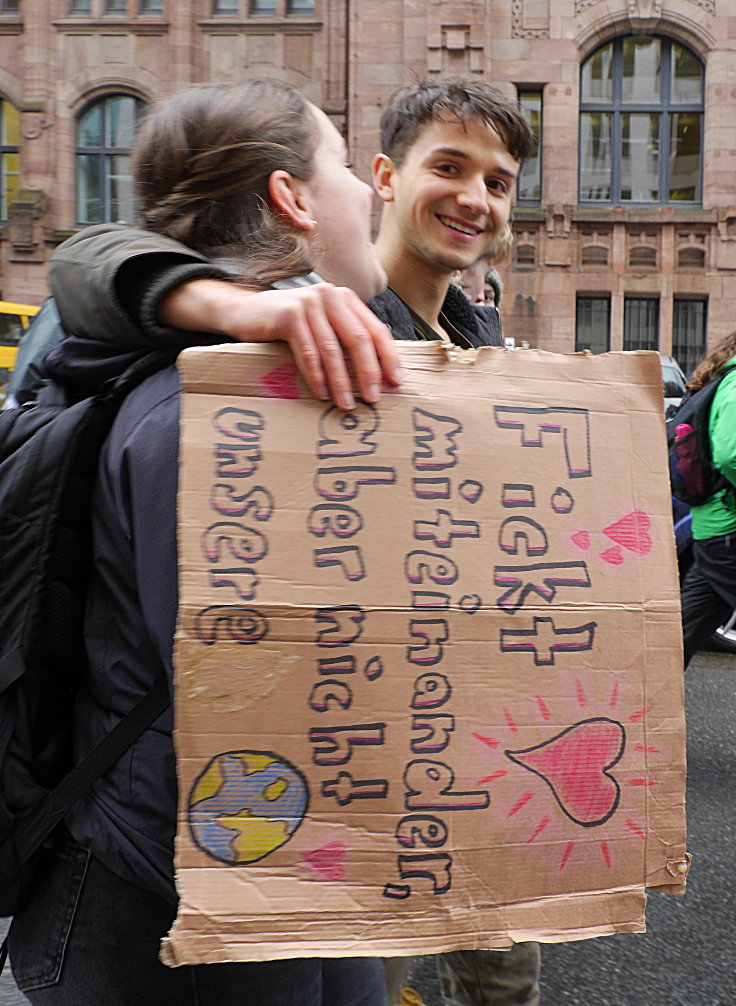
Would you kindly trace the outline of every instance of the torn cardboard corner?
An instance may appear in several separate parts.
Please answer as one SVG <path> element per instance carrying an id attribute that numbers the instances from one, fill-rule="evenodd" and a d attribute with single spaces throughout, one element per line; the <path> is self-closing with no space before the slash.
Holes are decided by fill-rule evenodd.
<path id="1" fill-rule="evenodd" d="M 309 396 L 286 349 L 270 346 L 201 348 L 182 353 L 181 477 L 179 506 L 180 612 L 176 651 L 176 739 L 180 801 L 176 854 L 180 910 L 162 955 L 171 964 L 319 956 L 412 954 L 508 945 L 519 940 L 563 941 L 644 929 L 645 888 L 683 890 L 685 879 L 685 751 L 679 597 L 666 462 L 660 365 L 654 352 L 571 356 L 489 349 L 451 359 L 433 345 L 401 346 L 404 384 L 347 414 Z"/>

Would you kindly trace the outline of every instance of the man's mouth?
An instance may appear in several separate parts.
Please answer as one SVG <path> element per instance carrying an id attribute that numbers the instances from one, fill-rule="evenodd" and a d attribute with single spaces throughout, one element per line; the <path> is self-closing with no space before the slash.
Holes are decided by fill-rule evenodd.
<path id="1" fill-rule="evenodd" d="M 474 237 L 484 232 L 484 228 L 460 221 L 455 218 L 448 217 L 437 213 L 437 219 L 445 226 L 459 233 Z"/>

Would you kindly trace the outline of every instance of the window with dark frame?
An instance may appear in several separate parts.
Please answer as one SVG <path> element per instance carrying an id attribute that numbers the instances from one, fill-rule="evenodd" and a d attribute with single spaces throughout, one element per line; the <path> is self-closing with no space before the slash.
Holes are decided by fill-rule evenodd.
<path id="1" fill-rule="evenodd" d="M 20 0 L 0 0 L 0 14 L 16 14 L 20 12 Z"/>
<path id="2" fill-rule="evenodd" d="M 87 107 L 77 119 L 77 146 L 76 163 L 77 185 L 77 221 L 81 224 L 104 222 L 133 223 L 135 216 L 135 204 L 130 155 L 138 120 L 144 106 L 141 100 L 128 95 L 104 96 Z"/>
<path id="3" fill-rule="evenodd" d="M 69 14 L 91 14 L 91 0 L 70 0 L 69 9 Z"/>
<path id="4" fill-rule="evenodd" d="M 127 14 L 127 0 L 105 0 L 104 13 Z"/>
<path id="5" fill-rule="evenodd" d="M 623 347 L 624 351 L 645 350 L 658 350 L 659 344 L 659 299 L 655 297 L 624 297 L 624 322 Z"/>
<path id="6" fill-rule="evenodd" d="M 702 168 L 704 69 L 698 57 L 678 42 L 661 36 L 624 36 L 607 43 L 591 55 L 581 66 L 579 150 L 579 197 L 581 202 L 648 204 L 699 204 L 702 200 Z"/>
<path id="7" fill-rule="evenodd" d="M 594 353 L 600 353 L 607 352 L 610 348 L 610 297 L 598 295 L 578 295 L 576 305 L 576 323 L 575 346 L 576 351 L 588 350 Z"/>
<path id="8" fill-rule="evenodd" d="M 163 0 L 140 0 L 140 13 L 144 14 L 163 13 Z"/>
<path id="9" fill-rule="evenodd" d="M 10 102 L 0 98 L 0 219 L 7 220 L 8 216 L 8 208 L 20 189 L 20 170 L 19 149 L 20 127 L 18 111 Z"/>
<path id="10" fill-rule="evenodd" d="M 541 200 L 541 177 L 542 167 L 541 163 L 542 143 L 542 92 L 538 89 L 530 89 L 518 88 L 518 95 L 519 106 L 531 129 L 533 138 L 532 147 L 528 156 L 520 171 L 517 183 L 517 203 L 522 204 L 538 204 Z"/>
<path id="11" fill-rule="evenodd" d="M 692 376 L 692 372 L 705 354 L 707 337 L 707 298 L 679 298 L 675 297 L 673 305 L 673 328 L 672 353 L 688 379 Z"/>
<path id="12" fill-rule="evenodd" d="M 213 14 L 239 14 L 239 0 L 214 0 L 213 5 Z"/>

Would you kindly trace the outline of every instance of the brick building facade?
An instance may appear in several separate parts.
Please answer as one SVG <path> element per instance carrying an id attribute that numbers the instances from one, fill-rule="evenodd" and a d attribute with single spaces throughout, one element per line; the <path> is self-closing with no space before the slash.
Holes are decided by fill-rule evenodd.
<path id="1" fill-rule="evenodd" d="M 386 0 L 0 0 L 0 154 L 3 185 L 0 218 L 0 298 L 39 303 L 45 295 L 48 260 L 56 244 L 75 228 L 98 219 L 131 219 L 127 154 L 137 112 L 147 103 L 194 82 L 237 79 L 244 75 L 280 77 L 305 90 L 345 132 L 358 173 L 367 178 L 383 102 L 393 89 L 417 75 L 455 73 L 478 75 L 519 96 L 539 134 L 539 150 L 525 171 L 514 216 L 515 244 L 512 260 L 503 266 L 505 334 L 551 350 L 657 347 L 676 354 L 688 368 L 706 346 L 733 328 L 732 287 L 736 271 L 736 0 Z"/>

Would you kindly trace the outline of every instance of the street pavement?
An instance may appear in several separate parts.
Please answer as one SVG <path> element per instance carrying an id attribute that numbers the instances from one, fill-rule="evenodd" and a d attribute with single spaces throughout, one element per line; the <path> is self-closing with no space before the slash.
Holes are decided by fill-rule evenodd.
<path id="1" fill-rule="evenodd" d="M 688 788 L 687 792 L 688 848 L 694 859 L 684 897 L 651 894 L 647 908 L 648 933 L 615 936 L 568 944 L 547 945 L 542 948 L 542 1006 L 736 1006 L 734 971 L 736 936 L 732 911 L 736 865 L 731 856 L 736 830 L 736 801 L 733 794 L 736 775 L 736 655 L 702 653 L 695 658 L 686 676 L 688 731 Z M 428 1006 L 442 1006 L 432 958 L 420 958 L 411 970 L 410 981 Z M 27 1000 L 18 993 L 8 973 L 0 977 L 0 1006 L 27 1006 Z"/>

